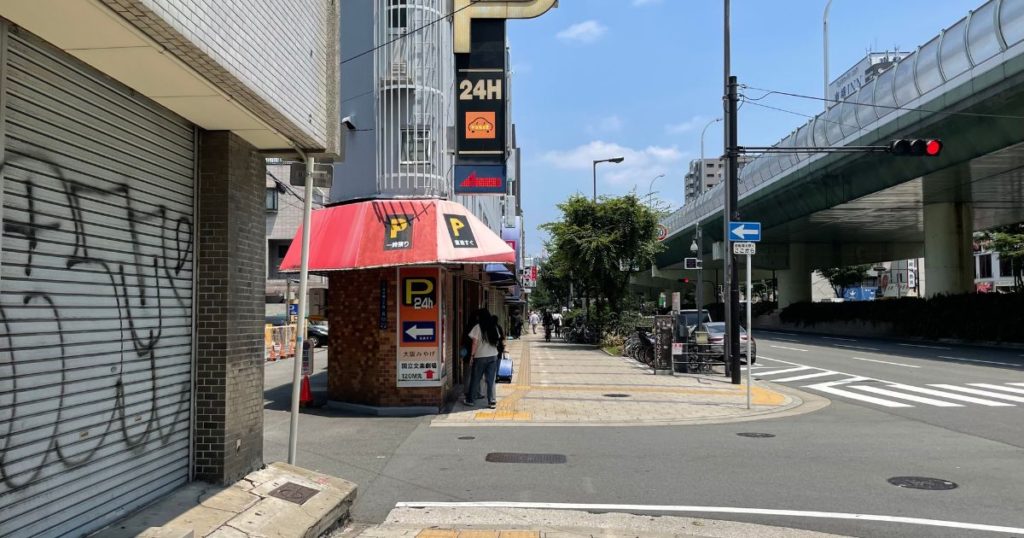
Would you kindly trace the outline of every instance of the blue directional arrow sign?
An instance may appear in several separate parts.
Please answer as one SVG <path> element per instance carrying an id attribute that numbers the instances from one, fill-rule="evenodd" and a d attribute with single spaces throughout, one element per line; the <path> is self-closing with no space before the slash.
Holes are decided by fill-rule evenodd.
<path id="1" fill-rule="evenodd" d="M 761 238 L 761 223 L 757 222 L 729 222 L 729 237 L 730 241 L 735 241 L 758 242 Z"/>

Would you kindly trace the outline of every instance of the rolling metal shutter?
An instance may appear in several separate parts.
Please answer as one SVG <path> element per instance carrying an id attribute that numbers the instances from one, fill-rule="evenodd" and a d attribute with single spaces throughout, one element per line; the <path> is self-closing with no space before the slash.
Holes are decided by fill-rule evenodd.
<path id="1" fill-rule="evenodd" d="M 22 30 L 4 24 L 3 137 L 2 202 L 3 234 L 0 248 L 0 536 L 69 536 L 90 532 L 186 482 L 189 474 L 191 397 L 195 130 L 189 123 Z"/>

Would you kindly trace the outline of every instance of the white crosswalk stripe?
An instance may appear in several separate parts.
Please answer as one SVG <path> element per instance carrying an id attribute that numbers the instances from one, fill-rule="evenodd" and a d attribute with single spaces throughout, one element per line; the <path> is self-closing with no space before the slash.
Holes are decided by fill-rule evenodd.
<path id="1" fill-rule="evenodd" d="M 1010 387 L 1006 387 L 998 385 L 985 383 L 968 383 L 968 385 L 978 387 L 996 390 L 1001 391 L 1005 391 L 1024 395 L 1024 389 L 1019 389 Z"/>
<path id="2" fill-rule="evenodd" d="M 991 391 L 992 390 L 987 391 L 969 387 L 962 387 L 946 384 L 931 384 L 930 386 L 973 394 L 992 398 L 1024 403 L 1024 397 L 998 393 Z"/>
<path id="3" fill-rule="evenodd" d="M 789 377 L 778 379 L 773 379 L 772 382 L 789 382 L 802 380 L 815 378 L 820 377 L 838 375 L 842 375 L 835 372 L 826 370 L 821 372 L 814 373 Z"/>
<path id="4" fill-rule="evenodd" d="M 835 387 L 838 385 L 858 381 L 863 381 L 867 379 L 859 376 L 851 379 L 835 382 L 828 382 L 814 385 L 810 385 L 805 387 L 834 395 L 892 408 L 899 408 L 914 407 L 911 405 L 857 393 Z"/>
<path id="5" fill-rule="evenodd" d="M 857 389 L 895 398 L 940 407 L 963 407 L 963 405 L 925 397 L 908 394 L 875 386 L 862 385 L 850 387 Z"/>
<path id="6" fill-rule="evenodd" d="M 779 374 L 796 372 L 800 371 L 809 370 L 813 368 L 806 366 L 799 366 L 799 367 L 763 372 L 758 372 L 758 376 L 766 376 Z"/>
<path id="7" fill-rule="evenodd" d="M 1014 404 L 990 400 L 986 400 L 981 398 L 932 389 L 902 384 L 890 384 L 889 387 L 906 391 L 910 391 L 945 398 L 950 400 L 961 401 L 992 407 L 1014 407 Z"/>

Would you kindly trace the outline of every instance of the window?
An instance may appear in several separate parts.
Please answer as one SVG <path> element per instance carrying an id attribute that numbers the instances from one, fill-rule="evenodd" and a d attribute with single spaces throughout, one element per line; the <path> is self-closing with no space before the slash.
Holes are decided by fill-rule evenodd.
<path id="1" fill-rule="evenodd" d="M 401 160 L 402 163 L 429 163 L 431 155 L 431 144 L 429 131 L 425 129 L 407 129 L 402 131 Z"/>
<path id="2" fill-rule="evenodd" d="M 992 258 L 991 254 L 985 254 L 978 257 L 979 266 L 978 277 L 983 279 L 992 278 Z"/>
<path id="3" fill-rule="evenodd" d="M 707 173 L 706 176 L 708 178 L 712 178 L 712 179 L 716 177 L 716 174 L 714 173 Z"/>
<path id="4" fill-rule="evenodd" d="M 1007 277 L 1012 276 L 1012 264 L 1011 266 L 1012 259 L 1008 257 L 1005 258 L 1001 257 L 999 259 L 999 277 Z"/>
<path id="5" fill-rule="evenodd" d="M 400 29 L 405 29 L 408 23 L 407 19 L 409 10 L 406 4 L 407 0 L 388 0 L 388 24 L 389 28 Z"/>
<path id="6" fill-rule="evenodd" d="M 266 205 L 266 211 L 270 212 L 274 212 L 278 211 L 278 192 L 276 188 L 271 187 L 266 189 L 266 197 L 265 201 Z"/>
<path id="7" fill-rule="evenodd" d="M 278 245 L 277 250 L 278 258 L 283 259 L 286 255 L 290 245 L 286 244 L 287 245 Z"/>

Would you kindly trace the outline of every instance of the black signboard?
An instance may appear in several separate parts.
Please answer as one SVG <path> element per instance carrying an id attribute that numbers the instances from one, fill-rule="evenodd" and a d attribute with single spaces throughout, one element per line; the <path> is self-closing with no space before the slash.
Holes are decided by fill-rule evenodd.
<path id="1" fill-rule="evenodd" d="M 471 53 L 456 55 L 457 149 L 459 163 L 487 163 L 500 164 L 505 162 L 506 132 L 506 74 L 505 19 L 474 19 L 471 29 Z"/>
<path id="2" fill-rule="evenodd" d="M 672 325 L 673 316 L 669 315 L 659 315 L 655 316 L 654 329 L 654 368 L 657 370 L 666 370 L 671 369 L 671 347 L 673 338 Z"/>
<path id="3" fill-rule="evenodd" d="M 447 214 L 443 214 L 450 237 L 455 248 L 476 248 L 477 246 L 473 232 L 469 224 L 467 217 L 463 215 Z"/>
<path id="4" fill-rule="evenodd" d="M 385 231 L 383 248 L 386 250 L 407 249 L 411 247 L 413 226 L 413 220 L 412 216 L 403 214 L 397 215 L 387 215 L 384 224 Z"/>

